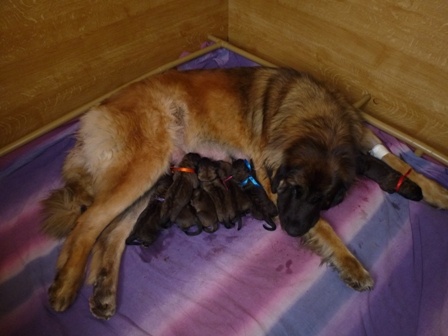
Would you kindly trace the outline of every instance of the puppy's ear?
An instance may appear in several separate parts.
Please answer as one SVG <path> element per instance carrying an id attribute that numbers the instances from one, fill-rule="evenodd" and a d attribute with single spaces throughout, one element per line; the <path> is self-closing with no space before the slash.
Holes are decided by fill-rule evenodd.
<path id="1" fill-rule="evenodd" d="M 285 179 L 286 177 L 286 169 L 284 165 L 281 165 L 277 170 L 275 173 L 274 177 L 271 177 L 272 175 L 272 170 L 270 174 L 271 186 L 272 193 L 276 193 L 281 192 L 285 189 L 286 185 Z"/>

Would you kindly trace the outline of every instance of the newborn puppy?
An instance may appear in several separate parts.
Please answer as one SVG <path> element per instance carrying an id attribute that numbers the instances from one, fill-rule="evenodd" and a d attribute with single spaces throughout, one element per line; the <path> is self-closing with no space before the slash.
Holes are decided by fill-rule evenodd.
<path id="1" fill-rule="evenodd" d="M 229 228 L 235 225 L 231 222 L 236 218 L 235 210 L 232 201 L 230 193 L 227 192 L 226 188 L 220 178 L 218 173 L 219 167 L 218 163 L 204 157 L 199 161 L 198 168 L 198 179 L 199 179 L 201 188 L 209 195 L 213 202 L 217 215 L 218 221 L 224 223 L 225 227 Z"/>
<path id="2" fill-rule="evenodd" d="M 242 217 L 249 213 L 251 208 L 251 201 L 238 185 L 238 183 L 233 179 L 232 172 L 232 164 L 226 161 L 220 160 L 218 162 L 219 168 L 218 173 L 219 177 L 223 183 L 227 190 L 230 195 L 230 199 L 235 210 L 236 219 L 238 222 L 238 230 L 240 230 L 242 226 Z"/>
<path id="3" fill-rule="evenodd" d="M 421 188 L 415 183 L 391 168 L 384 162 L 368 154 L 359 153 L 357 160 L 357 174 L 366 176 L 374 181 L 379 185 L 381 189 L 389 193 L 397 192 L 397 193 L 406 198 L 414 201 L 418 201 L 422 200 L 423 196 Z"/>
<path id="4" fill-rule="evenodd" d="M 194 236 L 199 235 L 202 231 L 202 226 L 200 221 L 193 206 L 188 203 L 179 213 L 177 217 L 176 217 L 174 221 L 180 229 L 190 236 Z"/>
<path id="5" fill-rule="evenodd" d="M 195 209 L 197 218 L 198 218 L 204 231 L 208 233 L 212 233 L 218 230 L 219 226 L 219 223 L 215 207 L 213 201 L 206 191 L 200 187 L 194 190 L 193 195 L 191 202 L 192 207 Z"/>
<path id="6" fill-rule="evenodd" d="M 166 194 L 165 199 L 162 205 L 161 216 L 163 223 L 174 222 L 184 207 L 189 204 L 193 193 L 193 190 L 199 186 L 198 178 L 196 172 L 197 166 L 201 158 L 199 154 L 193 153 L 189 153 L 184 156 L 179 165 L 179 167 L 172 167 L 171 169 L 173 173 L 173 182 Z"/>
<path id="7" fill-rule="evenodd" d="M 270 226 L 262 225 L 266 230 L 273 231 L 276 229 L 276 225 L 272 218 L 278 215 L 277 209 L 274 203 L 269 198 L 262 186 L 257 181 L 253 170 L 249 162 L 246 160 L 239 159 L 234 161 L 232 164 L 232 172 L 233 180 L 237 182 L 241 188 L 251 201 L 251 206 L 250 210 L 253 217 L 260 220 L 264 220 Z"/>
<path id="8" fill-rule="evenodd" d="M 162 228 L 161 215 L 160 217 L 163 201 L 168 189 L 172 183 L 172 176 L 169 174 L 164 175 L 158 180 L 149 193 L 150 193 L 148 204 L 138 218 L 132 231 L 126 241 L 126 245 L 142 245 L 147 247 L 155 241 L 158 237 Z"/>

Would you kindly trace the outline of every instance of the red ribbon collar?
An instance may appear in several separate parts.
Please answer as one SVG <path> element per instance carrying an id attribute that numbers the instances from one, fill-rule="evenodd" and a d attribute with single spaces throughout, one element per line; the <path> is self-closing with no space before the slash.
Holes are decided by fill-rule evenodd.
<path id="1" fill-rule="evenodd" d="M 412 169 L 411 167 L 405 174 L 401 176 L 397 182 L 396 186 L 395 187 L 395 192 L 398 192 L 404 181 L 407 176 L 411 173 Z"/>

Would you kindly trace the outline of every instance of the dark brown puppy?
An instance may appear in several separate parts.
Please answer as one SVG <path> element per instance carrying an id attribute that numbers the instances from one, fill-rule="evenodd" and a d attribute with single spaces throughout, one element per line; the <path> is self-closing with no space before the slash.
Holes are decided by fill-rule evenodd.
<path id="1" fill-rule="evenodd" d="M 401 174 L 391 168 L 382 161 L 370 155 L 359 153 L 357 161 L 357 172 L 359 175 L 363 175 L 374 181 L 379 185 L 381 189 L 389 193 L 397 193 L 406 198 L 415 201 L 421 201 L 423 198 L 422 190 L 419 186 L 404 175 Z"/>
<path id="2" fill-rule="evenodd" d="M 137 220 L 132 232 L 126 240 L 126 245 L 142 245 L 146 247 L 153 243 L 158 237 L 162 229 L 161 213 L 162 205 L 165 199 L 167 192 L 173 181 L 171 174 L 164 174 L 149 192 L 150 196 L 148 204 Z"/>
<path id="3" fill-rule="evenodd" d="M 199 219 L 196 212 L 195 208 L 190 204 L 186 204 L 182 209 L 174 220 L 178 227 L 189 236 L 194 236 L 198 235 L 202 232 L 203 228 Z M 194 190 L 193 193 L 194 195 Z"/>
<path id="4" fill-rule="evenodd" d="M 192 207 L 195 209 L 197 217 L 204 231 L 208 233 L 213 233 L 219 229 L 219 223 L 215 207 L 213 201 L 207 192 L 200 187 L 194 190 L 193 195 L 191 202 Z"/>
<path id="5" fill-rule="evenodd" d="M 233 222 L 236 217 L 236 212 L 231 195 L 226 189 L 222 181 L 219 177 L 219 172 L 218 174 L 219 167 L 218 163 L 207 158 L 203 157 L 199 162 L 198 167 L 198 177 L 201 189 L 205 191 L 213 201 L 217 215 L 218 221 L 224 224 L 227 229 L 234 225 Z"/>
<path id="6" fill-rule="evenodd" d="M 166 193 L 165 200 L 162 205 L 161 212 L 161 219 L 164 224 L 171 222 L 171 223 L 175 222 L 183 208 L 190 203 L 194 188 L 197 188 L 199 183 L 196 171 L 199 162 L 201 158 L 197 153 L 188 153 L 182 159 L 178 167 L 172 167 L 171 169 L 173 173 L 173 182 Z"/>
<path id="7" fill-rule="evenodd" d="M 236 216 L 237 225 L 237 229 L 240 230 L 242 226 L 242 218 L 249 213 L 252 205 L 250 200 L 246 194 L 242 190 L 238 185 L 238 183 L 233 179 L 232 172 L 232 163 L 225 161 L 221 160 L 217 162 L 219 166 L 218 174 L 226 189 L 230 195 L 233 206 L 235 210 Z"/>
<path id="8" fill-rule="evenodd" d="M 269 198 L 266 192 L 256 179 L 255 173 L 252 169 L 252 167 L 247 160 L 238 159 L 232 163 L 232 172 L 233 180 L 238 184 L 241 189 L 248 197 L 250 201 L 250 212 L 254 218 L 265 221 L 270 226 L 262 225 L 266 230 L 273 231 L 276 229 L 276 224 L 272 219 L 278 215 L 277 207 Z"/>

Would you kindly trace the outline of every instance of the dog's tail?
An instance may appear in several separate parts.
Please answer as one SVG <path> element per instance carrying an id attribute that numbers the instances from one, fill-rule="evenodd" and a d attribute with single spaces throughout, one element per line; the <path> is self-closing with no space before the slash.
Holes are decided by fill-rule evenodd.
<path id="1" fill-rule="evenodd" d="M 92 203 L 92 197 L 87 193 L 69 185 L 67 185 L 59 189 L 53 190 L 49 197 L 42 201 L 43 209 L 43 215 L 42 232 L 59 239 L 66 237 L 74 227 L 77 219 Z"/>

